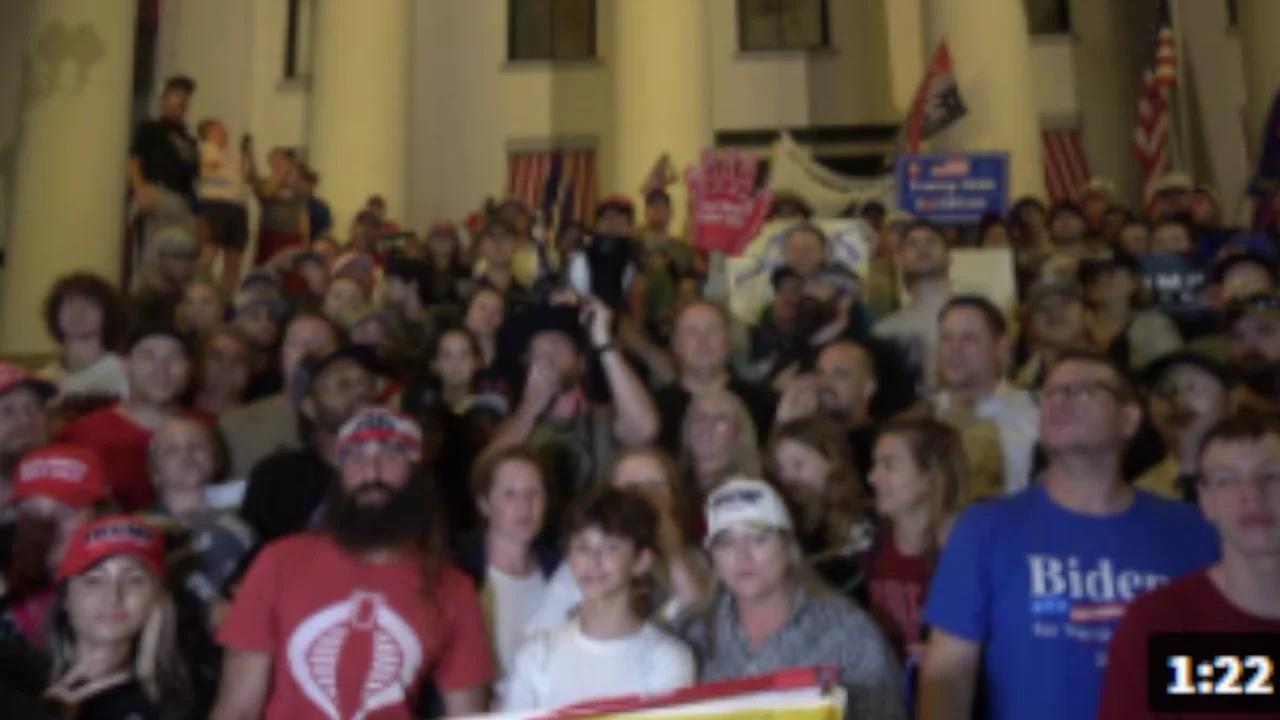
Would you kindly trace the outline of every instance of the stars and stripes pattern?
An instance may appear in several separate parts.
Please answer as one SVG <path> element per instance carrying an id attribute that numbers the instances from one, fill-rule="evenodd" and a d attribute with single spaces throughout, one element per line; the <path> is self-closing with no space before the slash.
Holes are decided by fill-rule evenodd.
<path id="1" fill-rule="evenodd" d="M 589 225 L 596 200 L 597 173 L 594 149 L 573 150 L 553 150 L 511 153 L 509 157 L 509 194 L 525 203 L 530 208 L 543 210 L 545 221 L 550 225 L 566 220 L 575 220 Z"/>
<path id="2" fill-rule="evenodd" d="M 1170 96 L 1177 84 L 1177 51 L 1176 36 L 1166 20 L 1167 15 L 1162 12 L 1162 21 L 1157 35 L 1155 54 L 1152 65 L 1145 71 L 1139 93 L 1137 119 L 1132 145 L 1132 150 L 1142 167 L 1144 175 L 1144 186 L 1149 187 L 1167 169 L 1172 116 Z"/>
<path id="3" fill-rule="evenodd" d="M 1076 128 L 1046 130 L 1042 130 L 1042 149 L 1045 185 L 1048 197 L 1051 202 L 1074 200 L 1076 195 L 1089 180 L 1091 176 L 1080 133 Z"/>

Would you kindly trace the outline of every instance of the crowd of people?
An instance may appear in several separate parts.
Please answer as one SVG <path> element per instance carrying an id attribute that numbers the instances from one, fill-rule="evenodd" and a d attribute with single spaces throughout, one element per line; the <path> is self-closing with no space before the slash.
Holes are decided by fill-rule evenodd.
<path id="1" fill-rule="evenodd" d="M 1148 718 L 1146 637 L 1158 631 L 1280 632 L 1280 240 L 1275 227 L 1233 228 L 1223 224 L 1212 191 L 1170 175 L 1137 213 L 1116 205 L 1106 182 L 1090 182 L 1073 204 L 1024 199 L 975 227 L 940 227 L 871 202 L 853 209 L 873 255 L 861 273 L 837 261 L 803 199 L 776 189 L 770 218 L 790 222 L 761 316 L 743 319 L 726 310 L 722 258 L 671 230 L 671 199 L 662 185 L 601 201 L 589 228 L 569 221 L 548 228 L 517 198 L 490 202 L 460 225 L 441 221 L 420 234 L 400 229 L 375 195 L 347 228 L 334 228 L 314 173 L 287 149 L 272 149 L 261 177 L 248 137 L 234 150 L 222 122 L 205 119 L 193 138 L 184 120 L 195 83 L 179 77 L 166 83 L 159 116 L 138 128 L 129 165 L 143 257 L 126 289 L 88 271 L 62 277 L 42 309 L 57 354 L 41 369 L 0 361 L 0 700 L 7 717 L 270 718 L 404 717 L 549 710 L 608 696 L 661 694 L 691 685 L 814 665 L 834 666 L 852 718 Z M 1010 249 L 1019 297 L 1012 309 L 952 287 L 950 253 L 964 245 Z M 250 194 L 259 202 L 257 232 L 250 232 Z"/>

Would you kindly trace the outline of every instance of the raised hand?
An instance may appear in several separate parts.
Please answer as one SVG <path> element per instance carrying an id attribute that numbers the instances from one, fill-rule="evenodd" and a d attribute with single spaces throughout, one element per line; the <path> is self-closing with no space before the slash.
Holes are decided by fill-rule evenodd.
<path id="1" fill-rule="evenodd" d="M 560 381 L 554 369 L 548 364 L 542 361 L 534 361 L 530 363 L 524 387 L 523 398 L 522 402 L 536 415 L 546 411 L 560 392 Z"/>
<path id="2" fill-rule="evenodd" d="M 763 224 L 771 203 L 771 192 L 767 189 L 756 190 L 755 186 L 758 172 L 758 164 L 755 158 L 733 150 L 717 151 L 708 150 L 703 153 L 700 166 L 687 168 L 685 177 L 688 186 L 695 241 L 698 247 L 709 252 L 721 252 L 736 256 L 756 234 Z"/>
<path id="3" fill-rule="evenodd" d="M 811 374 L 800 374 L 792 378 L 786 389 L 782 394 L 776 412 L 776 421 L 780 423 L 796 419 L 807 417 L 816 413 L 819 407 L 819 390 L 817 377 Z"/>

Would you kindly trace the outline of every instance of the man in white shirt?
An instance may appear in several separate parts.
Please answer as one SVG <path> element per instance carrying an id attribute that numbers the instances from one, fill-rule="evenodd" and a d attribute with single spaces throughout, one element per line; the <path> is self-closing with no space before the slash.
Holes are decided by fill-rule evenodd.
<path id="1" fill-rule="evenodd" d="M 897 260 L 909 301 L 906 306 L 882 319 L 873 328 L 873 335 L 893 340 L 900 346 L 907 363 L 922 387 L 931 389 L 937 387 L 937 369 L 935 361 L 937 349 L 937 314 L 952 295 L 949 277 L 950 261 L 949 249 L 945 239 L 936 227 L 925 221 L 915 221 L 905 230 L 897 250 Z"/>
<path id="2" fill-rule="evenodd" d="M 934 414 L 943 416 L 957 411 L 993 423 L 998 431 L 1003 460 L 1005 492 L 1012 494 L 1028 485 L 1034 449 L 1038 436 L 1039 411 L 1029 393 L 1014 386 L 1003 377 L 1003 368 L 1012 348 L 1004 316 L 990 300 L 976 295 L 959 295 L 948 301 L 938 315 L 938 371 L 941 389 L 930 398 Z"/>

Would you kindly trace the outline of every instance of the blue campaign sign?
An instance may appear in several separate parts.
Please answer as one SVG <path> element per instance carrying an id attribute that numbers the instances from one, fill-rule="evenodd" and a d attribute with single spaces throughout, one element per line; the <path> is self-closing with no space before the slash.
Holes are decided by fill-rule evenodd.
<path id="1" fill-rule="evenodd" d="M 1004 215 L 1008 202 L 1008 156 L 1004 153 L 913 155 L 900 157 L 897 164 L 897 198 L 899 208 L 919 217 L 937 222 L 961 224 L 978 222 L 982 215 L 991 212 Z"/>

